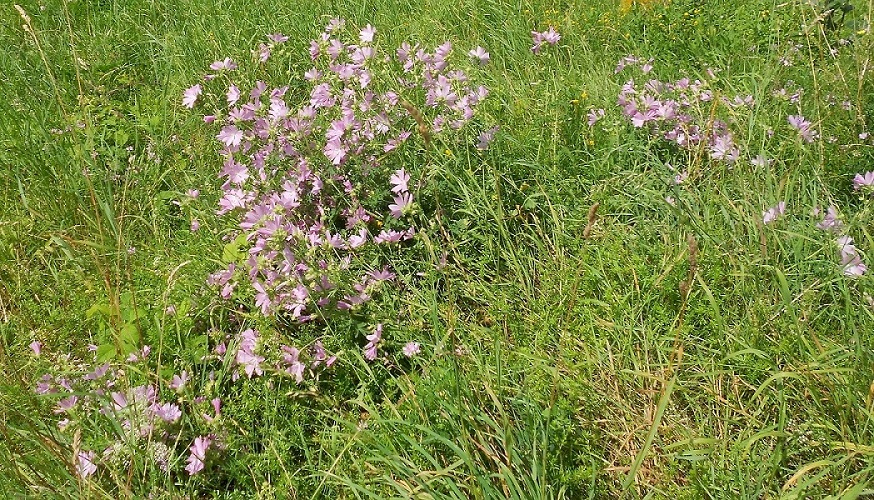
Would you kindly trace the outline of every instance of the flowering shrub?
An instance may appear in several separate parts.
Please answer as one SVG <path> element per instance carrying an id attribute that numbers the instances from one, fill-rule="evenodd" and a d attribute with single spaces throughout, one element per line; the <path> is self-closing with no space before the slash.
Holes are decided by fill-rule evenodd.
<path id="1" fill-rule="evenodd" d="M 216 138 L 224 164 L 220 174 L 224 181 L 217 213 L 236 226 L 227 268 L 210 275 L 209 283 L 219 288 L 221 297 L 228 300 L 243 283 L 263 316 L 282 315 L 299 322 L 325 320 L 333 313 L 361 308 L 395 275 L 385 264 L 374 264 L 383 248 L 395 247 L 415 237 L 417 229 L 412 218 L 423 179 L 392 157 L 416 134 L 426 145 L 465 126 L 489 91 L 483 86 L 474 84 L 464 68 L 451 62 L 452 44 L 448 41 L 431 50 L 405 42 L 391 54 L 381 50 L 376 42 L 377 30 L 369 25 L 357 32 L 346 28 L 344 20 L 334 19 L 308 47 L 314 66 L 303 75 L 308 92 L 293 106 L 289 94 L 301 95 L 287 84 L 271 87 L 261 80 L 245 92 L 231 81 L 236 64 L 229 60 L 214 63 L 205 83 L 188 88 L 183 97 L 183 105 L 194 108 L 204 91 L 216 108 L 203 118 L 219 128 Z M 266 62 L 273 47 L 287 39 L 275 34 L 259 51 L 259 61 Z M 477 64 L 486 64 L 490 55 L 479 46 L 468 53 Z M 485 148 L 495 132 L 485 132 L 477 146 Z"/>

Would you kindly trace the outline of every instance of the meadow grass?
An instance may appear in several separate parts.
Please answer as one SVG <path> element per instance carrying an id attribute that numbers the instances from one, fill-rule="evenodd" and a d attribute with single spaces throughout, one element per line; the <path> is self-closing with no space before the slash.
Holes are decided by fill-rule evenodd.
<path id="1" fill-rule="evenodd" d="M 763 0 L 736 2 L 681 0 L 620 11 L 619 2 L 535 0 L 235 2 L 212 0 L 47 0 L 0 6 L 0 232 L 0 433 L 0 492 L 4 497 L 435 498 L 851 498 L 874 494 L 874 292 L 869 274 L 853 280 L 842 274 L 833 235 L 816 228 L 815 207 L 838 206 L 847 230 L 863 253 L 874 246 L 871 197 L 853 190 L 852 175 L 874 169 L 874 143 L 859 136 L 874 128 L 872 1 L 860 1 L 842 23 L 829 26 L 819 3 Z M 306 340 L 321 336 L 317 326 L 298 327 L 217 302 L 205 278 L 221 266 L 226 227 L 214 213 L 221 180 L 211 130 L 180 105 L 182 92 L 200 79 L 209 63 L 227 57 L 245 61 L 267 33 L 285 33 L 291 52 L 269 78 L 299 82 L 311 63 L 304 47 L 336 15 L 355 26 L 375 25 L 386 48 L 408 39 L 432 46 L 450 39 L 460 52 L 481 44 L 492 56 L 481 77 L 491 93 L 475 119 L 501 127 L 488 152 L 447 143 L 407 158 L 428 175 L 433 203 L 415 252 L 394 261 L 401 285 L 381 301 L 396 343 L 418 340 L 423 354 L 401 363 L 369 363 L 355 350 L 344 351 L 335 374 L 306 387 L 258 378 L 225 387 L 229 367 L 195 381 L 204 387 L 223 387 L 222 419 L 230 430 L 220 459 L 197 477 L 183 473 L 184 456 L 165 474 L 148 453 L 130 453 L 84 480 L 76 475 L 76 455 L 83 449 L 101 450 L 125 431 L 88 415 L 62 432 L 52 398 L 33 394 L 42 373 L 70 370 L 91 356 L 87 346 L 130 325 L 161 354 L 150 380 L 200 366 L 207 347 L 225 334 L 255 327 Z M 731 165 L 670 144 L 628 123 L 615 103 L 623 83 L 633 76 L 640 85 L 648 79 L 708 79 L 718 97 L 751 96 L 756 104 L 730 111 L 741 158 Z M 352 318 L 329 325 L 333 350 L 361 339 L 361 326 Z M 812 121 L 822 138 L 806 144 L 786 123 L 799 110 Z M 559 44 L 532 54 L 530 32 L 553 25 L 562 34 Z M 651 75 L 632 69 L 614 75 L 617 60 L 630 54 L 655 61 Z M 791 81 L 804 91 L 798 105 L 772 95 Z M 786 215 L 765 225 L 763 211 L 785 199 Z M 687 169 L 690 179 L 676 185 L 668 164 Z M 587 113 L 605 108 L 607 117 L 590 127 Z M 190 188 L 202 191 L 194 203 L 177 203 Z M 774 162 L 759 167 L 749 164 L 760 153 Z M 201 219 L 201 231 L 189 231 L 192 216 Z M 39 357 L 27 345 L 42 342 Z"/>

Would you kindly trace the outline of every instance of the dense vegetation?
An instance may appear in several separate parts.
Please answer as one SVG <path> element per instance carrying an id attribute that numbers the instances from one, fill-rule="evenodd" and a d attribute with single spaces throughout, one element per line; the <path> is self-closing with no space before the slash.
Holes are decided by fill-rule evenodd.
<path id="1" fill-rule="evenodd" d="M 0 6 L 0 364 L 6 375 L 0 383 L 0 493 L 5 497 L 434 498 L 857 498 L 874 490 L 874 283 L 866 266 L 874 249 L 874 2 L 788 0 L 630 2 L 543 0 L 229 2 L 221 0 L 35 0 Z"/>

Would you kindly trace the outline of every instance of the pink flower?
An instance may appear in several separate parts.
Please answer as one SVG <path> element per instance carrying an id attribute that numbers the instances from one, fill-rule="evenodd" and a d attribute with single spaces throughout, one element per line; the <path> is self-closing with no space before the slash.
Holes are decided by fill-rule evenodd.
<path id="1" fill-rule="evenodd" d="M 190 448 L 190 455 L 188 459 L 188 464 L 185 469 L 192 476 L 198 473 L 204 469 L 206 454 L 211 444 L 211 440 L 209 436 L 201 436 L 196 438 Z"/>
<path id="2" fill-rule="evenodd" d="M 842 274 L 847 277 L 854 278 L 861 277 L 867 270 L 867 266 L 861 261 L 861 257 L 858 250 L 853 243 L 853 239 L 847 235 L 839 237 L 836 241 L 841 258 Z"/>
<path id="3" fill-rule="evenodd" d="M 403 167 L 392 174 L 389 180 L 393 187 L 391 189 L 392 192 L 397 193 L 408 192 L 408 183 L 410 179 L 410 175 L 404 171 Z"/>
<path id="4" fill-rule="evenodd" d="M 822 221 L 818 223 L 816 227 L 821 230 L 835 232 L 839 232 L 843 227 L 843 223 L 840 219 L 837 209 L 833 206 L 831 206 L 827 209 L 827 213 Z M 818 208 L 816 212 L 818 213 Z"/>
<path id="5" fill-rule="evenodd" d="M 323 150 L 326 157 L 335 165 L 340 165 L 345 159 L 348 151 L 342 144 L 339 139 L 333 139 L 327 142 Z"/>
<path id="6" fill-rule="evenodd" d="M 484 131 L 479 134 L 476 149 L 483 151 L 487 150 L 490 144 L 492 143 L 499 128 L 498 126 L 494 126 L 489 129 Z"/>
<path id="7" fill-rule="evenodd" d="M 38 341 L 34 341 L 29 344 L 29 346 L 37 357 L 40 356 L 42 347 L 42 343 Z"/>
<path id="8" fill-rule="evenodd" d="M 152 413 L 163 420 L 170 423 L 176 422 L 181 416 L 181 411 L 179 407 L 172 403 L 166 403 L 162 405 L 155 403 L 151 408 Z"/>
<path id="9" fill-rule="evenodd" d="M 198 84 L 189 88 L 184 92 L 183 96 L 182 105 L 190 109 L 194 107 L 198 97 L 202 92 L 202 87 Z"/>
<path id="10" fill-rule="evenodd" d="M 226 94 L 228 105 L 231 106 L 235 105 L 238 101 L 241 95 L 240 89 L 235 85 L 231 84 Z"/>
<path id="11" fill-rule="evenodd" d="M 376 29 L 369 24 L 367 24 L 365 28 L 360 31 L 360 37 L 361 43 L 371 43 L 373 40 L 376 33 Z"/>
<path id="12" fill-rule="evenodd" d="M 596 110 L 592 110 L 587 114 L 588 124 L 590 127 L 595 125 L 599 120 L 605 116 L 606 112 L 604 109 L 598 109 Z"/>
<path id="13" fill-rule="evenodd" d="M 190 229 L 193 233 L 194 232 L 198 231 L 200 227 L 200 223 L 198 219 L 194 218 L 191 222 Z"/>
<path id="14" fill-rule="evenodd" d="M 799 134 L 806 142 L 811 143 L 815 140 L 818 134 L 812 129 L 812 124 L 801 115 L 789 115 L 787 119 L 790 126 L 798 130 Z"/>
<path id="15" fill-rule="evenodd" d="M 763 212 L 763 224 L 769 224 L 774 221 L 785 213 L 785 202 L 781 201 L 776 205 L 768 209 Z"/>
<path id="16" fill-rule="evenodd" d="M 216 138 L 222 142 L 228 147 L 235 147 L 241 144 L 243 137 L 243 132 L 233 125 L 229 125 L 224 127 L 216 137 Z"/>
<path id="17" fill-rule="evenodd" d="M 401 218 L 407 208 L 411 206 L 412 202 L 412 195 L 409 193 L 401 193 L 393 199 L 394 203 L 390 204 L 388 207 L 392 216 L 396 218 Z"/>
<path id="18" fill-rule="evenodd" d="M 368 342 L 363 349 L 364 357 L 369 361 L 375 360 L 377 356 L 377 347 L 381 340 L 383 329 L 383 324 L 379 322 L 376 326 L 372 334 L 365 336 Z"/>
<path id="19" fill-rule="evenodd" d="M 186 371 L 182 371 L 181 374 L 173 376 L 171 382 L 168 384 L 171 389 L 178 391 L 182 390 L 186 384 L 188 380 L 188 375 Z"/>
<path id="20" fill-rule="evenodd" d="M 402 349 L 403 354 L 407 357 L 410 358 L 420 353 L 421 348 L 419 343 L 415 342 L 408 342 Z"/>
<path id="21" fill-rule="evenodd" d="M 856 174 L 853 180 L 854 189 L 859 190 L 863 188 L 871 188 L 874 184 L 874 171 L 870 171 L 863 174 Z"/>
<path id="22" fill-rule="evenodd" d="M 539 54 L 542 46 L 546 43 L 552 46 L 556 44 L 561 38 L 560 34 L 551 25 L 548 30 L 543 32 L 537 32 L 533 31 L 531 32 L 533 44 L 532 50 L 535 54 Z"/>
<path id="23" fill-rule="evenodd" d="M 470 58 L 476 60 L 480 65 L 484 65 L 489 62 L 490 58 L 490 54 L 483 48 L 481 46 L 477 46 L 476 48 L 469 51 L 468 54 Z"/>
<path id="24" fill-rule="evenodd" d="M 95 455 L 93 451 L 78 452 L 77 474 L 82 478 L 85 478 L 92 475 L 96 472 L 97 468 L 96 464 L 94 463 Z"/>
<path id="25" fill-rule="evenodd" d="M 229 58 L 225 58 L 224 60 L 220 61 L 215 61 L 210 65 L 210 69 L 217 71 L 225 70 L 231 71 L 237 69 L 237 65 L 234 61 Z"/>

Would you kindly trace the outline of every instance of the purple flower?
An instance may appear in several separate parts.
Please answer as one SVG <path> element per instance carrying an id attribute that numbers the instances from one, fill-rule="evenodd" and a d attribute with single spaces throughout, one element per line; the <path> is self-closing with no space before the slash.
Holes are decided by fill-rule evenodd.
<path id="1" fill-rule="evenodd" d="M 178 391 L 182 390 L 186 384 L 188 380 L 188 375 L 186 371 L 182 371 L 179 375 L 174 374 L 172 378 L 170 383 L 168 384 L 171 389 Z"/>
<path id="2" fill-rule="evenodd" d="M 410 181 L 410 177 L 408 173 L 402 168 L 394 172 L 391 176 L 389 180 L 393 187 L 391 189 L 392 192 L 397 193 L 408 192 L 408 182 Z"/>
<path id="3" fill-rule="evenodd" d="M 195 232 L 199 230 L 200 228 L 200 224 L 199 220 L 195 218 L 191 221 L 190 230 L 190 231 Z"/>
<path id="4" fill-rule="evenodd" d="M 401 218 L 407 208 L 411 206 L 412 202 L 412 195 L 409 193 L 402 193 L 394 197 L 394 203 L 390 204 L 388 207 L 392 216 L 396 218 Z"/>
<path id="5" fill-rule="evenodd" d="M 347 148 L 343 146 L 339 139 L 333 139 L 328 141 L 323 149 L 325 156 L 335 165 L 340 165 L 345 159 L 348 152 Z"/>
<path id="6" fill-rule="evenodd" d="M 420 353 L 421 348 L 419 343 L 415 342 L 409 342 L 403 347 L 402 352 L 406 357 L 411 358 L 416 355 Z"/>
<path id="7" fill-rule="evenodd" d="M 204 469 L 206 454 L 211 444 L 211 438 L 208 436 L 198 436 L 194 441 L 190 448 L 190 455 L 188 459 L 188 464 L 185 469 L 192 476 L 198 473 Z"/>
<path id="8" fill-rule="evenodd" d="M 842 273 L 846 276 L 852 278 L 856 278 L 865 274 L 867 267 L 861 260 L 858 249 L 855 246 L 851 237 L 845 235 L 837 238 L 836 240 L 841 258 Z"/>
<path id="9" fill-rule="evenodd" d="M 478 137 L 478 142 L 476 146 L 477 149 L 482 151 L 487 150 L 490 144 L 492 143 L 499 128 L 498 126 L 494 126 L 487 130 L 480 133 Z"/>
<path id="10" fill-rule="evenodd" d="M 202 87 L 198 84 L 189 88 L 184 92 L 183 96 L 182 105 L 190 109 L 193 108 L 196 102 L 198 97 L 202 92 Z"/>
<path id="11" fill-rule="evenodd" d="M 593 126 L 601 119 L 605 116 L 606 112 L 604 109 L 598 109 L 596 110 L 590 110 L 588 114 L 587 113 L 588 124 L 590 127 Z"/>
<path id="12" fill-rule="evenodd" d="M 342 29 L 345 25 L 345 20 L 341 18 L 333 18 L 326 27 L 326 32 L 333 33 Z"/>
<path id="13" fill-rule="evenodd" d="M 53 412 L 57 414 L 64 413 L 70 410 L 75 406 L 79 399 L 76 395 L 72 395 L 59 401 L 57 406 Z"/>
<path id="14" fill-rule="evenodd" d="M 95 453 L 92 451 L 87 451 L 83 452 L 79 452 L 77 456 L 77 473 L 82 479 L 92 475 L 96 472 L 97 468 L 96 464 L 94 463 L 95 457 Z"/>
<path id="15" fill-rule="evenodd" d="M 240 89 L 235 85 L 231 84 L 226 94 L 228 105 L 231 106 L 235 105 L 238 101 L 241 95 Z"/>
<path id="16" fill-rule="evenodd" d="M 556 44 L 561 39 L 560 35 L 551 25 L 547 31 L 541 32 L 531 31 L 533 45 L 531 50 L 538 55 L 545 42 L 552 46 Z"/>
<path id="17" fill-rule="evenodd" d="M 273 34 L 268 35 L 268 39 L 277 44 L 282 43 L 288 40 L 290 38 L 280 33 L 275 33 Z"/>
<path id="18" fill-rule="evenodd" d="M 287 365 L 286 372 L 295 377 L 296 382 L 299 384 L 304 380 L 305 365 L 299 360 L 300 351 L 296 348 L 282 345 L 281 349 L 284 353 L 281 360 Z"/>
<path id="19" fill-rule="evenodd" d="M 383 329 L 383 324 L 379 322 L 376 326 L 372 334 L 365 336 L 368 342 L 363 349 L 364 357 L 369 361 L 375 360 L 377 356 L 377 347 L 381 340 Z"/>
<path id="20" fill-rule="evenodd" d="M 231 71 L 237 69 L 237 65 L 234 61 L 229 58 L 225 58 L 224 60 L 220 61 L 215 61 L 210 65 L 210 69 L 217 71 L 226 70 Z"/>
<path id="21" fill-rule="evenodd" d="M 376 33 L 376 29 L 369 24 L 367 24 L 365 28 L 360 31 L 360 39 L 361 43 L 371 43 L 373 40 Z"/>
<path id="22" fill-rule="evenodd" d="M 789 115 L 787 119 L 790 126 L 798 130 L 799 134 L 806 142 L 811 143 L 816 139 L 817 133 L 812 128 L 812 124 L 801 115 Z"/>
<path id="23" fill-rule="evenodd" d="M 255 353 L 259 336 L 257 331 L 249 329 L 241 333 L 241 340 L 239 348 L 236 354 L 235 360 L 237 364 L 242 365 L 247 376 L 251 378 L 256 375 L 262 375 L 263 371 L 260 365 L 266 358 L 260 356 Z"/>
<path id="24" fill-rule="evenodd" d="M 484 65 L 489 62 L 490 58 L 490 54 L 481 46 L 477 46 L 476 48 L 469 51 L 468 56 L 472 59 L 476 60 L 480 65 Z"/>
<path id="25" fill-rule="evenodd" d="M 34 341 L 29 344 L 29 346 L 37 357 L 40 356 L 42 347 L 42 343 L 38 341 Z"/>
<path id="26" fill-rule="evenodd" d="M 863 174 L 856 174 L 853 180 L 854 189 L 859 190 L 863 188 L 871 188 L 874 184 L 874 171 L 870 171 Z"/>
<path id="27" fill-rule="evenodd" d="M 229 125 L 224 127 L 216 137 L 216 138 L 222 142 L 228 147 L 236 147 L 241 144 L 243 137 L 243 132 L 233 125 Z"/>
<path id="28" fill-rule="evenodd" d="M 167 422 L 172 423 L 178 420 L 181 416 L 181 411 L 179 407 L 172 403 L 166 403 L 162 405 L 155 403 L 151 408 L 152 413 L 156 416 Z"/>
<path id="29" fill-rule="evenodd" d="M 821 230 L 835 232 L 839 232 L 843 227 L 843 223 L 840 219 L 837 210 L 834 206 L 830 206 L 827 210 L 827 212 L 822 221 L 818 223 L 816 227 Z M 818 208 L 815 213 L 819 212 Z"/>
<path id="30" fill-rule="evenodd" d="M 645 74 L 647 74 L 652 71 L 653 67 L 652 63 L 654 59 L 650 59 L 648 62 L 641 66 L 641 71 Z"/>
<path id="31" fill-rule="evenodd" d="M 785 202 L 781 200 L 778 204 L 768 209 L 763 212 L 763 224 L 769 224 L 773 222 L 778 218 L 784 215 L 785 211 Z"/>

